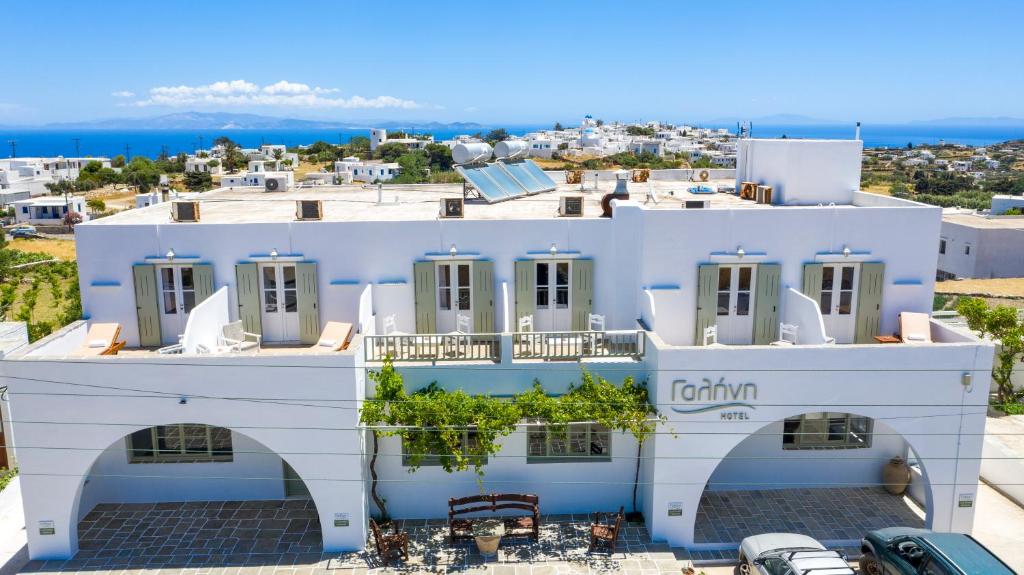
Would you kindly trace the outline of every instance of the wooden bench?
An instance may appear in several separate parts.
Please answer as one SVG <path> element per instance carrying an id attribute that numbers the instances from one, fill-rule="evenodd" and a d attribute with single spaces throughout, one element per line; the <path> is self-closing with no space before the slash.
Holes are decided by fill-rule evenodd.
<path id="1" fill-rule="evenodd" d="M 506 536 L 531 536 L 535 542 L 539 539 L 539 496 L 529 494 L 488 494 L 449 499 L 449 518 L 450 536 L 452 541 L 462 538 L 472 538 L 473 518 L 459 517 L 475 513 L 486 512 L 495 513 L 506 510 L 526 511 L 530 514 L 503 517 Z"/>

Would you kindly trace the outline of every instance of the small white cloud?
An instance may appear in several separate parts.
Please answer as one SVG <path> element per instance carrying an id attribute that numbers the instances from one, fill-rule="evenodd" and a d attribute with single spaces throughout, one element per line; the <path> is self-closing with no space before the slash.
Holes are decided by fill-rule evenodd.
<path id="1" fill-rule="evenodd" d="M 476 106 L 471 106 L 464 108 L 464 111 L 467 112 L 476 112 L 478 111 L 478 107 Z"/>
<path id="2" fill-rule="evenodd" d="M 111 93 L 112 96 L 118 98 L 131 98 L 135 96 L 135 92 L 124 90 L 120 91 L 115 91 Z"/>
<path id="3" fill-rule="evenodd" d="M 262 86 L 243 80 L 214 82 L 210 84 L 194 86 L 183 85 L 154 87 L 149 90 L 146 98 L 130 103 L 137 107 L 160 106 L 180 107 L 223 106 L 268 106 L 289 107 L 362 109 L 389 108 L 413 109 L 423 107 L 417 101 L 387 96 L 368 98 L 356 95 L 346 98 L 327 95 L 339 92 L 337 88 L 326 88 L 282 80 L 272 84 Z"/>

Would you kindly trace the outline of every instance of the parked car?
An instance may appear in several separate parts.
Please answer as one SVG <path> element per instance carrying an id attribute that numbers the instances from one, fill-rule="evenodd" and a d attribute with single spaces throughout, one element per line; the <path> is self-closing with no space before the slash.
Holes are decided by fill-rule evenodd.
<path id="1" fill-rule="evenodd" d="M 744 538 L 739 548 L 739 569 L 743 575 L 803 575 L 807 574 L 820 575 L 854 575 L 854 570 L 850 567 L 846 556 L 834 550 L 828 550 L 820 543 L 814 539 L 805 535 L 784 533 L 768 533 Z"/>
<path id="2" fill-rule="evenodd" d="M 892 527 L 869 532 L 862 541 L 862 557 L 859 564 L 861 573 L 868 575 L 1015 575 L 1014 571 L 989 550 L 968 535 L 956 533 L 938 533 L 930 530 L 905 527 Z"/>
<path id="3" fill-rule="evenodd" d="M 30 225 L 18 225 L 10 230 L 9 233 L 12 238 L 28 238 L 39 237 L 35 227 Z"/>

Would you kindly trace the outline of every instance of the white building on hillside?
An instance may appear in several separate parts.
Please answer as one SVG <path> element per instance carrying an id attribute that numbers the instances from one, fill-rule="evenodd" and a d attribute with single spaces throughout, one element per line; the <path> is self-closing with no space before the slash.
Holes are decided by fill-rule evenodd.
<path id="1" fill-rule="evenodd" d="M 375 161 L 363 161 L 356 157 L 347 157 L 334 163 L 334 171 L 339 183 L 349 183 L 356 181 L 369 183 L 390 181 L 400 173 L 400 167 L 398 163 L 394 163 Z"/>
<path id="2" fill-rule="evenodd" d="M 942 226 L 938 249 L 938 278 L 943 279 L 968 278 L 1014 278 L 1024 276 L 1024 219 L 1024 215 L 1002 215 L 1010 207 L 1024 208 L 1024 198 L 1008 196 L 993 196 L 992 209 L 987 213 L 964 209 L 948 208 L 943 210 Z"/>
<path id="3" fill-rule="evenodd" d="M 861 141 L 740 140 L 737 179 L 692 188 L 656 176 L 609 201 L 607 218 L 600 202 L 617 184 L 603 178 L 593 192 L 550 180 L 528 161 L 461 166 L 469 183 L 426 185 L 385 200 L 362 186 L 323 186 L 277 194 L 224 189 L 91 221 L 76 228 L 83 320 L 0 360 L 14 421 L 29 550 L 32 558 L 69 558 L 79 550 L 78 523 L 104 521 L 120 503 L 160 503 L 161 513 L 202 508 L 209 501 L 252 501 L 251 510 L 272 501 L 309 512 L 298 530 L 325 551 L 363 549 L 369 516 L 379 514 L 367 483 L 373 442 L 358 414 L 376 387 L 369 375 L 389 355 L 410 393 L 433 383 L 444 389 L 503 397 L 531 390 L 536 381 L 555 396 L 581 381 L 581 369 L 619 383 L 630 377 L 647 388 L 652 406 L 662 418 L 644 441 L 591 420 L 556 428 L 543 421 L 524 421 L 487 460 L 482 478 L 471 471 L 447 473 L 431 457 L 413 474 L 401 437 L 381 437 L 376 458 L 377 491 L 393 517 L 447 520 L 448 498 L 490 492 L 537 494 L 543 517 L 637 506 L 653 539 L 676 547 L 735 550 L 739 534 L 717 531 L 723 511 L 714 501 L 744 501 L 743 513 L 785 522 L 808 519 L 774 506 L 779 499 L 817 497 L 870 507 L 869 520 L 823 510 L 823 520 L 846 528 L 850 538 L 830 544 L 858 545 L 861 529 L 910 521 L 944 532 L 972 530 L 993 350 L 990 344 L 930 319 L 941 209 L 859 191 Z M 895 455 L 912 462 L 910 491 L 926 512 L 923 522 L 881 489 L 882 470 Z M 746 182 L 773 187 L 770 204 L 700 189 Z M 459 444 L 471 451 L 476 431 L 470 427 Z M 104 545 L 106 535 L 90 530 L 90 547 Z M 461 201 L 476 194 L 495 201 Z"/>
<path id="4" fill-rule="evenodd" d="M 45 195 L 49 193 L 45 184 L 76 180 L 79 176 L 81 169 L 91 162 L 99 162 L 102 167 L 111 168 L 109 158 L 66 158 L 62 157 L 50 158 L 28 158 L 16 158 L 0 159 L 0 197 L 8 198 L 7 204 L 15 198 L 20 199 L 27 197 Z"/>
<path id="5" fill-rule="evenodd" d="M 187 173 L 208 173 L 212 175 L 217 175 L 222 173 L 223 168 L 222 161 L 216 158 L 208 157 L 199 157 L 191 156 L 186 159 L 184 171 Z"/>
<path id="6" fill-rule="evenodd" d="M 429 144 L 434 143 L 433 136 L 426 136 L 410 138 L 397 138 L 389 137 L 386 129 L 375 128 L 370 130 L 370 151 L 374 151 L 380 146 L 387 143 L 397 143 L 402 144 L 411 149 L 423 149 Z"/>
<path id="7" fill-rule="evenodd" d="M 89 219 L 86 209 L 85 196 L 68 196 L 67 200 L 61 196 L 44 196 L 12 202 L 16 222 L 37 225 L 63 225 L 64 219 L 69 212 L 76 212 L 81 215 L 84 221 Z"/>

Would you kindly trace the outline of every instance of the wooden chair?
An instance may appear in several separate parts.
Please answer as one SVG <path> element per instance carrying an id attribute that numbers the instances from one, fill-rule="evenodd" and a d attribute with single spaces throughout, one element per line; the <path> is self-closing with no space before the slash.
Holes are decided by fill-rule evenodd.
<path id="1" fill-rule="evenodd" d="M 377 552 L 384 566 L 388 566 L 392 554 L 397 551 L 401 553 L 403 560 L 408 561 L 408 535 L 405 531 L 399 532 L 394 526 L 391 534 L 384 534 L 376 522 L 372 519 L 369 520 L 371 530 L 373 534 Z"/>
<path id="2" fill-rule="evenodd" d="M 624 507 L 620 507 L 620 511 L 612 517 L 608 513 L 599 512 L 595 513 L 595 520 L 591 527 L 591 541 L 587 552 L 592 552 L 597 546 L 602 545 L 608 547 L 610 554 L 614 554 L 616 550 L 617 540 L 621 525 L 624 519 Z M 602 521 L 602 517 L 607 517 L 606 521 Z"/>

